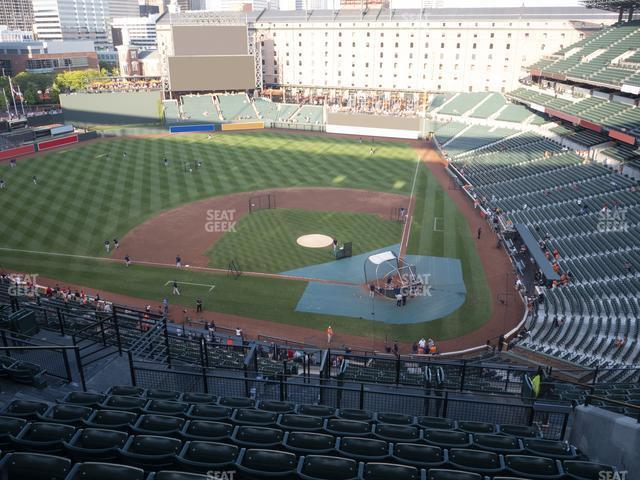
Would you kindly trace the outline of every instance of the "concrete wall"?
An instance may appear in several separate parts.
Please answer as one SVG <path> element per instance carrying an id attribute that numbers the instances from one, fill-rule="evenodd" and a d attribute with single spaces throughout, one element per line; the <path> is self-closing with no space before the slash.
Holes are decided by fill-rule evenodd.
<path id="1" fill-rule="evenodd" d="M 154 123 L 160 123 L 161 101 L 161 92 L 156 90 L 151 92 L 121 92 L 90 94 L 86 93 L 60 94 L 60 101 L 64 114 L 66 123 L 104 125 L 120 125 Z"/>

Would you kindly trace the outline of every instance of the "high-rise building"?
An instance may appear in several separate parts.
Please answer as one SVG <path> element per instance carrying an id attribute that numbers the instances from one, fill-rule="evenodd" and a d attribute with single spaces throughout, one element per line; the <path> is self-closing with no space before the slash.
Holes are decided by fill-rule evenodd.
<path id="1" fill-rule="evenodd" d="M 112 22 L 112 36 L 115 47 L 120 45 L 137 47 L 141 50 L 156 49 L 156 21 L 160 14 L 143 17 L 128 17 L 114 18 Z"/>
<path id="2" fill-rule="evenodd" d="M 18 30 L 12 30 L 4 25 L 0 25 L 0 42 L 15 42 L 30 41 L 34 40 L 34 36 L 32 31 Z"/>
<path id="3" fill-rule="evenodd" d="M 0 25 L 4 25 L 13 30 L 21 30 L 25 31 L 32 30 L 33 24 L 33 9 L 31 0 L 0 0 Z"/>

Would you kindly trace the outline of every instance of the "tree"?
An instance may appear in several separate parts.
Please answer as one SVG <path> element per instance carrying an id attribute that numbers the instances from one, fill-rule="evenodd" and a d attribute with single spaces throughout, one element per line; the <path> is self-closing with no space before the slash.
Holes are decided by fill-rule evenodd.
<path id="1" fill-rule="evenodd" d="M 40 99 L 38 93 L 38 86 L 34 83 L 29 83 L 23 91 L 23 96 L 24 100 L 27 104 L 32 105 L 39 103 Z"/>

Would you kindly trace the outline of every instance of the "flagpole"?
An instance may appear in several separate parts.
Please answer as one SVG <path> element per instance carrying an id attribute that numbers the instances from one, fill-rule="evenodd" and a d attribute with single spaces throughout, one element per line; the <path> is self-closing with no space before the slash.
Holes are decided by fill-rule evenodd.
<path id="1" fill-rule="evenodd" d="M 14 107 L 14 109 L 16 117 L 18 117 L 18 113 L 17 106 L 16 102 L 13 88 L 11 78 L 10 76 L 8 77 L 10 89 Z"/>

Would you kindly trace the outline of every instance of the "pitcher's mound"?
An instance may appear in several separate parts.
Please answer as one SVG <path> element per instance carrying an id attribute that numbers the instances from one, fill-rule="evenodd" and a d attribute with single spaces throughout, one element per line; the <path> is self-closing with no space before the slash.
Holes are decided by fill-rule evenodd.
<path id="1" fill-rule="evenodd" d="M 307 234 L 299 237 L 296 241 L 299 245 L 304 247 L 311 248 L 323 248 L 332 245 L 333 239 L 329 236 L 321 234 Z"/>

